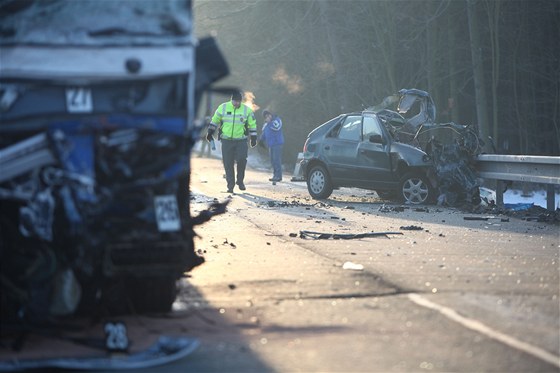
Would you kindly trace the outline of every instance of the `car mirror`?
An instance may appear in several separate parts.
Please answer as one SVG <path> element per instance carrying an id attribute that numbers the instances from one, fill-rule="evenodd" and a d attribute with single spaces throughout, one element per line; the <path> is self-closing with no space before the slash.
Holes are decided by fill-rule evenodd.
<path id="1" fill-rule="evenodd" d="M 383 144 L 385 143 L 383 137 L 380 135 L 378 134 L 374 134 L 376 135 L 372 135 L 369 137 L 369 141 L 372 143 L 378 143 Z"/>

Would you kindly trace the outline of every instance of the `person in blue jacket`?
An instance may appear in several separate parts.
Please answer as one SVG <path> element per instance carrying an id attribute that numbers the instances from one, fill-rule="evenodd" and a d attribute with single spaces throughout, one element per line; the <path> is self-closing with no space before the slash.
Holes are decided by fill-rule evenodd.
<path id="1" fill-rule="evenodd" d="M 263 110 L 263 115 L 265 122 L 262 128 L 262 132 L 260 136 L 260 141 L 266 144 L 269 150 L 269 154 L 273 172 L 273 176 L 269 180 L 273 182 L 282 181 L 282 156 L 284 140 L 282 125 L 282 121 L 280 117 L 267 110 Z"/>

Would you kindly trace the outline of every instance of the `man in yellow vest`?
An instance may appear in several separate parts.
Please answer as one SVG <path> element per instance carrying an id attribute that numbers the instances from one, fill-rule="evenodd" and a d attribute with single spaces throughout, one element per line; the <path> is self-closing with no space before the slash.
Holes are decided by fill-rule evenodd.
<path id="1" fill-rule="evenodd" d="M 250 143 L 251 147 L 255 147 L 257 143 L 257 126 L 253 111 L 246 105 L 242 103 L 243 97 L 242 92 L 235 91 L 231 97 L 231 101 L 226 102 L 219 105 L 214 114 L 209 125 L 206 138 L 209 142 L 213 140 L 214 132 L 218 129 L 218 138 L 222 144 L 222 159 L 225 171 L 227 184 L 227 193 L 233 193 L 233 189 L 236 183 L 240 190 L 246 190 L 244 183 L 245 170 L 247 162 L 248 148 L 247 138 L 250 137 Z M 236 162 L 237 166 L 237 176 L 236 178 L 234 166 Z"/>

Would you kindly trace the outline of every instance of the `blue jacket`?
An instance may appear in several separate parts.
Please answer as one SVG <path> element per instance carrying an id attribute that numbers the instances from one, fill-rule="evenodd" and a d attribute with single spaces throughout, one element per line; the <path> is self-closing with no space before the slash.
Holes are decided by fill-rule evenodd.
<path id="1" fill-rule="evenodd" d="M 271 121 L 263 123 L 262 132 L 260 137 L 260 141 L 265 141 L 267 146 L 270 147 L 278 145 L 282 145 L 284 142 L 284 138 L 282 130 L 282 121 L 280 117 L 274 115 Z"/>

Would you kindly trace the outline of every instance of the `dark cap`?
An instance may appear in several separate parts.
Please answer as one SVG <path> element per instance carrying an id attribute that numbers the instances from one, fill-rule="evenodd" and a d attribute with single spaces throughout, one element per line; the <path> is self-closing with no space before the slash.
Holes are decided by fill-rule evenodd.
<path id="1" fill-rule="evenodd" d="M 272 115 L 272 113 L 270 111 L 266 110 L 264 110 L 263 113 L 263 117 L 266 117 L 268 115 Z"/>
<path id="2" fill-rule="evenodd" d="M 240 101 L 242 101 L 243 95 L 241 91 L 234 91 L 231 96 L 231 100 Z"/>

